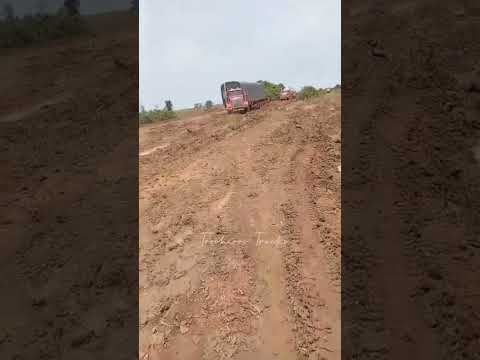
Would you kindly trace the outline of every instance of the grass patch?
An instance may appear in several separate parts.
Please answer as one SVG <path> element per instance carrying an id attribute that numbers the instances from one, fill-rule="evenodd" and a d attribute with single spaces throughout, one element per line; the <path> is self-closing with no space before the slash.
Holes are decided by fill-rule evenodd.
<path id="1" fill-rule="evenodd" d="M 144 111 L 139 113 L 139 120 L 140 124 L 146 124 L 173 119 L 177 118 L 177 115 L 175 111 L 171 110 L 151 110 L 149 111 Z"/>

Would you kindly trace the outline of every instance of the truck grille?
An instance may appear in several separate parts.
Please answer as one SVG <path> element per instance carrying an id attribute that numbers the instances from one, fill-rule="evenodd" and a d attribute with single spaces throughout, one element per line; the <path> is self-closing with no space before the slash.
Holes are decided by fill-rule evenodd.
<path id="1" fill-rule="evenodd" d="M 241 107 L 243 106 L 243 102 L 242 99 L 233 99 L 232 102 L 232 104 L 234 108 Z"/>

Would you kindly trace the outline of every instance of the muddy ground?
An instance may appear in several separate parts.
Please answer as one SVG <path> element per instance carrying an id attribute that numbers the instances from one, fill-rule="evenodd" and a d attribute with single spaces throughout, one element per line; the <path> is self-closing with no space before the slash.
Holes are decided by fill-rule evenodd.
<path id="1" fill-rule="evenodd" d="M 137 329 L 137 230 L 138 118 L 138 21 L 130 14 L 118 13 L 89 18 L 96 23 L 91 34 L 21 49 L 2 49 L 0 65 L 3 70 L 0 85 L 0 189 L 0 234 L 1 238 L 0 267 L 2 274 L 0 282 L 2 328 L 0 332 L 0 354 L 2 359 L 100 359 L 117 358 L 120 351 L 128 359 L 138 354 L 136 339 L 128 335 Z"/>
<path id="2" fill-rule="evenodd" d="M 415 1 L 369 2 L 353 1 L 342 2 L 342 163 L 344 167 L 342 182 L 342 341 L 346 358 L 365 359 L 478 359 L 480 352 L 480 328 L 477 283 L 480 269 L 479 204 L 480 195 L 479 140 L 480 68 L 478 62 L 479 44 L 475 35 L 480 29 L 478 2 L 470 1 L 440 3 L 429 0 Z"/>
<path id="3" fill-rule="evenodd" d="M 245 114 L 227 115 L 223 110 L 195 113 L 184 119 L 140 127 L 140 260 L 140 358 L 146 359 L 340 359 L 340 93 L 336 92 L 305 102 L 273 102 L 256 111 Z"/>

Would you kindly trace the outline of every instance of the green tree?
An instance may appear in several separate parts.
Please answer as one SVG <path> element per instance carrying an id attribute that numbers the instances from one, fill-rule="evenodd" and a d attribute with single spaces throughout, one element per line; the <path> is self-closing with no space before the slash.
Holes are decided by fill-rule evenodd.
<path id="1" fill-rule="evenodd" d="M 207 109 L 211 109 L 213 106 L 213 102 L 211 100 L 207 100 L 205 103 L 205 108 Z"/>
<path id="2" fill-rule="evenodd" d="M 166 111 L 172 111 L 173 109 L 173 105 L 171 101 L 172 100 L 168 100 L 166 101 L 165 102 L 165 107 Z"/>
<path id="3" fill-rule="evenodd" d="M 299 99 L 306 99 L 320 95 L 321 92 L 314 87 L 312 86 L 304 86 L 300 91 L 298 94 Z"/>
<path id="4" fill-rule="evenodd" d="M 263 85 L 267 96 L 270 100 L 274 100 L 279 99 L 280 95 L 281 92 L 285 85 L 281 84 L 276 84 L 266 81 L 260 80 L 256 82 L 259 83 Z"/>

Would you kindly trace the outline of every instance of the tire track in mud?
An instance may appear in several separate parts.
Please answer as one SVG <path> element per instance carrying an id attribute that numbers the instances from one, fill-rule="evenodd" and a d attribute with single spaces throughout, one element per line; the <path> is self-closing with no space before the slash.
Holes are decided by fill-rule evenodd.
<path id="1" fill-rule="evenodd" d="M 301 342 L 304 323 L 294 319 L 290 297 L 296 299 L 285 262 L 288 253 L 281 241 L 287 240 L 282 231 L 285 225 L 282 204 L 292 201 L 309 219 L 292 223 L 293 229 L 300 228 L 303 235 L 316 247 L 316 234 L 311 232 L 316 214 L 307 203 L 310 191 L 305 188 L 308 173 L 301 169 L 310 166 L 309 160 L 315 152 L 308 143 L 316 140 L 309 133 L 317 118 L 306 113 L 268 108 L 249 114 L 252 118 L 241 124 L 231 117 L 224 117 L 223 121 L 234 120 L 233 124 L 224 125 L 220 116 L 218 125 L 202 130 L 207 137 L 193 140 L 198 146 L 189 147 L 186 133 L 178 135 L 184 143 L 175 156 L 162 156 L 160 150 L 141 159 L 141 171 L 142 219 L 148 234 L 141 236 L 141 297 L 140 356 L 151 359 L 292 359 L 302 356 Z M 310 333 L 318 340 L 307 347 L 332 347 L 330 336 L 328 329 L 314 328 Z M 319 270 L 327 281 L 329 270 L 317 268 L 313 256 L 308 263 L 310 273 Z M 161 142 L 177 143 L 173 127 L 169 135 L 161 138 Z M 308 300 L 315 294 L 310 289 L 299 296 Z M 330 306 L 323 314 L 339 318 Z M 310 302 L 312 308 L 322 308 L 321 304 Z M 325 324 L 325 318 L 313 325 Z M 305 173 L 297 179 L 296 173 Z M 309 147 L 307 157 L 304 147 Z M 309 280 L 302 277 L 300 283 Z"/>
<path id="2" fill-rule="evenodd" d="M 380 154 L 377 158 L 377 176 L 385 182 L 381 189 L 377 189 L 384 195 L 376 198 L 375 208 L 381 214 L 382 220 L 377 229 L 379 239 L 390 239 L 388 244 L 377 243 L 381 256 L 384 261 L 378 264 L 377 275 L 381 274 L 377 283 L 382 284 L 387 294 L 395 294 L 395 296 L 386 295 L 384 299 L 385 319 L 385 325 L 391 335 L 390 339 L 396 339 L 386 345 L 389 347 L 389 356 L 396 358 L 404 358 L 410 356 L 423 359 L 434 359 L 440 357 L 436 345 L 436 341 L 429 330 L 428 324 L 422 319 L 423 315 L 413 296 L 418 285 L 416 280 L 411 273 L 406 272 L 409 256 L 406 246 L 401 240 L 402 224 L 396 215 L 397 209 L 395 205 L 395 200 L 401 198 L 398 189 L 395 185 L 395 174 L 392 164 L 397 163 L 396 156 L 385 135 L 385 130 L 377 126 L 374 139 L 375 153 Z M 410 328 L 400 326 L 403 317 L 411 315 Z M 416 334 L 415 339 L 410 334 Z M 403 312 L 397 311 L 404 308 Z"/>
<path id="3" fill-rule="evenodd" d="M 343 338 L 362 344 L 348 347 L 361 349 L 358 353 L 349 355 L 363 358 L 406 357 L 414 353 L 416 358 L 437 358 L 434 340 L 429 334 L 427 324 L 421 320 L 416 320 L 414 328 L 401 327 L 403 316 L 410 316 L 414 319 L 423 319 L 413 295 L 417 286 L 411 274 L 405 272 L 409 257 L 407 249 L 400 240 L 393 240 L 386 245 L 383 240 L 401 233 L 401 225 L 396 219 L 395 212 L 401 196 L 395 186 L 388 187 L 384 184 L 394 184 L 394 170 L 391 165 L 395 163 L 396 154 L 389 145 L 388 139 L 383 132 L 374 125 L 376 113 L 372 117 L 364 116 L 368 120 L 361 124 L 360 131 L 362 143 L 356 144 L 359 161 L 358 172 L 354 172 L 351 177 L 342 184 L 343 188 L 351 193 L 345 198 L 351 199 L 355 198 L 355 188 L 376 179 L 380 182 L 375 188 L 377 194 L 373 197 L 362 191 L 356 197 L 356 202 L 347 205 L 351 208 L 357 208 L 360 214 L 368 214 L 367 217 L 377 217 L 381 219 L 375 226 L 367 226 L 368 222 L 348 223 L 357 235 L 355 240 L 349 238 L 349 248 L 343 260 L 342 266 L 349 267 L 348 274 L 358 273 L 356 277 L 350 276 L 352 283 L 347 285 L 345 289 L 358 292 L 345 294 L 345 300 L 341 308 L 346 310 L 346 323 L 360 323 L 364 328 L 347 328 Z M 361 263 L 354 257 L 346 257 L 355 253 L 361 253 Z M 357 316 L 362 313 L 361 318 L 352 319 L 348 313 L 349 309 Z M 362 333 L 377 333 L 376 339 L 370 336 L 361 336 Z M 356 303 L 346 302 L 353 298 L 358 299 Z M 418 341 L 411 336 L 412 332 L 418 335 Z M 396 309 L 409 309 L 401 313 Z M 374 159 L 369 154 L 379 154 Z M 391 293 L 400 295 L 392 298 Z M 392 343 L 386 339 L 395 339 Z"/>
<path id="4" fill-rule="evenodd" d="M 242 284 L 242 279 L 233 280 L 227 276 L 238 274 L 252 274 L 252 270 L 248 270 L 249 261 L 245 261 L 245 251 L 240 247 L 232 249 L 221 244 L 210 249 L 202 247 L 201 251 L 203 255 L 196 255 L 200 264 L 204 259 L 204 268 L 195 270 L 203 274 L 205 281 L 198 285 L 199 290 L 176 302 L 193 308 L 195 303 L 204 303 L 204 307 L 197 310 L 210 314 L 202 319 L 197 319 L 197 324 L 188 324 L 194 329 L 195 327 L 212 330 L 207 332 L 209 336 L 199 336 L 197 341 L 203 345 L 205 358 L 211 358 L 215 354 L 223 356 L 231 356 L 241 349 L 248 347 L 247 337 L 236 334 L 222 333 L 221 328 L 222 320 L 228 323 L 228 328 L 236 328 L 247 333 L 252 332 L 248 325 L 252 310 L 247 301 L 249 284 L 248 278 Z M 224 187 L 236 189 L 240 176 L 235 175 L 238 171 L 239 160 L 230 161 L 225 154 L 229 152 L 236 156 L 236 150 L 249 145 L 242 141 L 238 145 L 229 145 L 235 148 L 222 152 L 207 150 L 209 167 L 203 167 L 201 162 L 193 162 L 183 168 L 183 177 L 187 183 L 175 191 L 183 194 L 181 201 L 188 207 L 198 207 L 199 201 L 208 207 L 201 215 L 193 216 L 193 223 L 200 226 L 195 231 L 207 232 L 213 230 L 207 227 L 214 224 L 215 235 L 224 235 L 229 232 L 238 232 L 237 225 L 229 220 L 230 213 L 219 214 L 235 196 L 235 190 L 230 190 L 222 199 Z M 234 303 L 241 306 L 234 311 L 228 313 L 241 321 L 225 318 L 226 312 Z M 190 194 L 194 187 L 210 189 L 202 194 Z M 232 264 L 236 264 L 245 271 L 235 273 L 228 267 Z M 163 227 L 175 231 L 175 224 L 164 223 Z M 164 335 L 160 337 L 164 346 L 167 342 L 168 338 Z M 175 332 L 167 331 L 170 337 L 175 337 Z M 224 295 L 241 294 L 241 296 L 228 297 Z M 199 179 L 199 184 L 193 187 L 195 179 Z M 227 185 L 224 180 L 232 182 L 232 186 Z M 209 299 L 220 299 L 211 303 Z M 165 353 L 161 356 L 173 356 Z M 222 180 L 224 174 L 227 178 Z M 197 237 L 196 242 L 201 241 Z M 207 198 L 202 200 L 206 194 Z"/>
<path id="5" fill-rule="evenodd" d="M 174 139 L 171 141 L 163 141 L 162 145 L 155 145 L 148 147 L 144 144 L 140 145 L 141 154 L 145 154 L 140 159 L 140 166 L 141 176 L 144 180 L 142 187 L 154 184 L 160 180 L 166 180 L 159 177 L 164 177 L 163 173 L 172 174 L 178 173 L 182 171 L 194 161 L 201 161 L 214 151 L 212 147 L 230 137 L 238 135 L 260 122 L 264 121 L 266 117 L 263 113 L 258 113 L 243 115 L 236 114 L 229 116 L 213 113 L 213 119 L 206 117 L 204 122 L 200 124 L 196 130 L 189 131 L 185 130 L 189 126 L 184 124 L 185 120 L 172 121 L 167 124 L 161 124 L 157 127 L 150 126 L 145 128 L 144 132 L 150 132 L 152 137 L 159 135 L 164 139 Z M 160 163 L 163 165 L 161 174 L 155 166 L 146 166 L 152 162 Z"/>
<path id="6" fill-rule="evenodd" d="M 340 319 L 339 224 L 339 185 L 332 184 L 333 176 L 329 174 L 336 170 L 335 154 L 328 153 L 332 146 L 333 140 L 327 135 L 321 125 L 325 121 L 321 121 L 298 110 L 296 116 L 308 119 L 310 123 L 307 127 L 308 135 L 303 133 L 304 127 L 308 122 L 304 121 L 300 124 L 293 122 L 297 132 L 296 141 L 302 145 L 290 157 L 288 175 L 285 181 L 293 195 L 281 207 L 284 219 L 282 232 L 288 241 L 283 253 L 287 278 L 288 299 L 295 326 L 296 346 L 300 359 L 340 359 Z M 291 129 L 287 133 L 289 142 L 291 134 L 296 132 Z"/>

